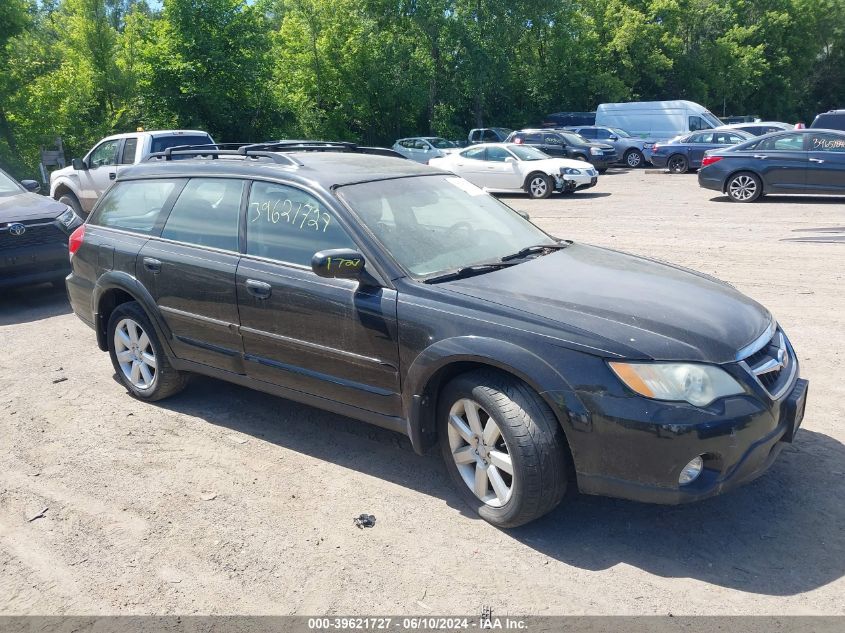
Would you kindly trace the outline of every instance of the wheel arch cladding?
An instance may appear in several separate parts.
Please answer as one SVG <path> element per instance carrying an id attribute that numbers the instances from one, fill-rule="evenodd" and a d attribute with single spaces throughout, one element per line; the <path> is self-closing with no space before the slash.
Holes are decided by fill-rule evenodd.
<path id="1" fill-rule="evenodd" d="M 95 286 L 92 300 L 94 309 L 97 340 L 99 348 L 103 351 L 108 351 L 107 329 L 110 316 L 116 307 L 127 302 L 137 302 L 150 320 L 162 345 L 167 353 L 172 355 L 172 351 L 169 346 L 169 330 L 157 315 L 155 300 L 143 286 L 133 277 L 125 273 L 117 271 L 110 271 L 99 278 Z"/>
<path id="2" fill-rule="evenodd" d="M 442 340 L 425 349 L 412 363 L 408 370 L 403 397 L 409 416 L 409 435 L 416 451 L 421 453 L 437 443 L 436 416 L 438 398 L 444 386 L 457 375 L 476 370 L 491 370 L 517 378 L 530 387 L 551 409 L 562 428 L 568 445 L 571 432 L 589 423 L 589 413 L 564 377 L 541 357 L 515 344 L 493 339 L 467 336 Z"/>

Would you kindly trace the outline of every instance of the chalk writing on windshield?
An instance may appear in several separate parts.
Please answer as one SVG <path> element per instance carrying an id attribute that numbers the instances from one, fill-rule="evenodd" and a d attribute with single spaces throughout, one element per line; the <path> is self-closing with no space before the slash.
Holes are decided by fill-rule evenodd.
<path id="1" fill-rule="evenodd" d="M 278 224 L 284 222 L 302 230 L 310 229 L 325 232 L 331 221 L 330 215 L 325 212 L 321 212 L 318 206 L 309 202 L 295 202 L 289 199 L 275 199 L 261 202 L 251 202 L 249 211 L 250 223 L 262 221 L 273 224 Z"/>

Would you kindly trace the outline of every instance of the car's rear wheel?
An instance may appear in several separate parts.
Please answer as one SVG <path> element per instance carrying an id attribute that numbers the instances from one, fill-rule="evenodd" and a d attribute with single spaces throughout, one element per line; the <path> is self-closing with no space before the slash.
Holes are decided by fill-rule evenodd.
<path id="1" fill-rule="evenodd" d="M 109 319 L 107 332 L 110 356 L 117 376 L 131 394 L 140 399 L 148 401 L 156 401 L 172 395 L 182 390 L 186 383 L 187 376 L 173 368 L 168 359 L 149 319 L 139 304 L 133 301 L 122 304 L 115 308 Z"/>
<path id="2" fill-rule="evenodd" d="M 689 164 L 688 160 L 684 155 L 676 154 L 669 158 L 667 164 L 668 170 L 672 173 L 681 174 L 686 173 L 689 169 Z"/>
<path id="3" fill-rule="evenodd" d="M 61 196 L 58 200 L 58 202 L 62 203 L 72 208 L 78 217 L 82 218 L 86 218 L 86 214 L 83 213 L 81 205 L 75 195 L 71 193 L 68 193 Z"/>
<path id="4" fill-rule="evenodd" d="M 531 388 L 516 378 L 490 371 L 476 371 L 459 376 L 446 386 L 440 396 L 438 406 L 439 440 L 444 461 L 464 500 L 484 519 L 497 527 L 508 528 L 524 524 L 544 515 L 558 505 L 567 488 L 567 451 L 562 429 L 549 407 Z"/>
<path id="5" fill-rule="evenodd" d="M 759 177 L 752 173 L 748 172 L 743 172 L 734 175 L 729 179 L 726 185 L 726 192 L 731 200 L 737 202 L 752 202 L 758 199 L 762 194 L 762 183 Z"/>
<path id="6" fill-rule="evenodd" d="M 624 160 L 626 165 L 631 168 L 638 168 L 643 164 L 644 160 L 644 155 L 639 150 L 635 149 L 629 149 L 624 155 Z"/>
<path id="7" fill-rule="evenodd" d="M 538 199 L 548 198 L 551 194 L 553 190 L 552 181 L 551 177 L 546 174 L 534 173 L 528 179 L 527 190 L 531 198 Z"/>

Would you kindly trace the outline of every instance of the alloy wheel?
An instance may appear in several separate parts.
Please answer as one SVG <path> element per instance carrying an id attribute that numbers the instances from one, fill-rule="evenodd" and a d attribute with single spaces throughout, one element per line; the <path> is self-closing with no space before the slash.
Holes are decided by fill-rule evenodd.
<path id="1" fill-rule="evenodd" d="M 757 183 L 751 176 L 745 175 L 740 175 L 731 180 L 729 187 L 729 193 L 731 197 L 739 201 L 747 201 L 754 197 L 757 191 Z"/>
<path id="2" fill-rule="evenodd" d="M 533 197 L 543 197 L 548 189 L 548 184 L 545 178 L 539 176 L 532 179 L 529 185 L 530 191 Z"/>
<path id="3" fill-rule="evenodd" d="M 682 173 L 686 168 L 686 163 L 685 158 L 678 156 L 672 158 L 669 162 L 669 170 L 674 173 Z"/>
<path id="4" fill-rule="evenodd" d="M 626 162 L 628 166 L 632 168 L 636 168 L 641 164 L 642 158 L 641 154 L 635 151 L 628 153 Z"/>
<path id="5" fill-rule="evenodd" d="M 119 365 L 126 379 L 136 388 L 142 390 L 148 390 L 153 387 L 157 376 L 157 359 L 149 337 L 140 324 L 129 318 L 125 318 L 118 322 L 114 332 L 114 351 Z"/>
<path id="6" fill-rule="evenodd" d="M 464 482 L 481 501 L 492 507 L 501 507 L 509 501 L 514 487 L 514 470 L 510 452 L 499 427 L 493 418 L 475 400 L 464 398 L 457 401 L 450 409 L 448 424 L 448 437 L 452 457 Z"/>

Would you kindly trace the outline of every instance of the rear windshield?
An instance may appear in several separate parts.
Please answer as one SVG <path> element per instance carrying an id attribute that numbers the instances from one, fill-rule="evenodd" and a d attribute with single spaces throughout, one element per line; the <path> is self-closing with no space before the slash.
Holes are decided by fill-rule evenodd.
<path id="1" fill-rule="evenodd" d="M 154 137 L 152 141 L 151 152 L 155 153 L 163 151 L 168 148 L 177 146 L 188 145 L 200 145 L 213 144 L 211 137 L 206 134 L 204 135 L 178 135 Z"/>

